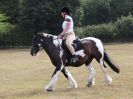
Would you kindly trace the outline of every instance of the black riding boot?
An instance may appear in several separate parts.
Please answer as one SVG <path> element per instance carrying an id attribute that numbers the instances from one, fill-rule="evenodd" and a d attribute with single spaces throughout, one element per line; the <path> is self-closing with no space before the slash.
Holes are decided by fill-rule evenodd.
<path id="1" fill-rule="evenodd" d="M 72 55 L 71 62 L 72 63 L 76 63 L 74 62 L 78 61 L 78 59 L 77 55 Z"/>

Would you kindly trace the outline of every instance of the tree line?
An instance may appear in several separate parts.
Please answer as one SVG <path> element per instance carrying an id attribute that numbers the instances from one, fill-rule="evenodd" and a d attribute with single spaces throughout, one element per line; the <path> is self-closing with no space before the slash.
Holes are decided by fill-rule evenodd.
<path id="1" fill-rule="evenodd" d="M 126 23 L 128 25 L 122 27 L 127 27 L 130 32 L 130 37 L 132 36 L 133 24 L 132 18 L 133 12 L 133 1 L 131 0 L 1 0 L 0 3 L 0 46 L 7 46 L 12 45 L 10 46 L 21 45 L 30 45 L 32 40 L 33 35 L 36 31 L 37 32 L 43 31 L 51 34 L 58 35 L 62 30 L 61 26 L 62 24 L 63 19 L 60 15 L 60 9 L 65 6 L 69 7 L 71 11 L 72 16 L 74 20 L 75 26 L 75 30 L 76 34 L 82 37 L 89 36 L 94 36 L 104 40 L 112 41 L 114 38 L 107 40 L 106 36 L 113 34 L 113 38 L 116 34 L 120 34 L 116 36 L 116 37 L 122 34 L 123 33 L 125 33 L 125 35 L 129 35 L 124 32 L 125 30 L 118 31 L 121 26 L 122 25 Z M 107 31 L 102 31 L 103 35 L 100 31 L 104 29 Z M 110 34 L 104 32 L 108 32 L 111 31 Z M 117 27 L 116 23 L 120 25 Z M 121 22 L 118 21 L 123 21 Z M 107 27 L 106 29 L 104 28 Z M 109 29 L 111 28 L 112 30 Z M 123 37 L 118 37 L 121 38 Z"/>

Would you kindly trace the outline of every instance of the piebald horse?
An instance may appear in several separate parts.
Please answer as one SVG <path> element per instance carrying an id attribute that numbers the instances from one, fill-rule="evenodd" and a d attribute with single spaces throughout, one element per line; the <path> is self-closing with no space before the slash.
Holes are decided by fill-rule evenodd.
<path id="1" fill-rule="evenodd" d="M 107 74 L 104 62 L 105 62 L 110 66 L 112 70 L 118 73 L 120 72 L 119 67 L 114 64 L 109 57 L 105 50 L 101 41 L 101 40 L 98 39 L 93 37 L 88 37 L 81 39 L 80 40 L 81 44 L 83 45 L 83 49 L 76 51 L 76 54 L 79 60 L 76 62 L 72 64 L 70 61 L 70 58 L 68 54 L 61 45 L 62 45 L 63 40 L 59 38 L 57 38 L 57 36 L 45 33 L 36 33 L 33 38 L 31 50 L 31 54 L 32 56 L 36 56 L 42 47 L 44 49 L 50 58 L 50 59 L 52 63 L 55 67 L 55 71 L 53 72 L 52 77 L 49 83 L 45 88 L 46 91 L 53 91 L 54 89 L 55 84 L 57 81 L 58 76 L 60 72 L 62 72 L 64 76 L 68 79 L 69 83 L 70 83 L 69 88 L 77 88 L 78 86 L 76 82 L 70 73 L 66 68 L 68 66 L 78 67 L 84 64 L 86 65 L 89 70 L 90 74 L 88 78 L 87 85 L 87 86 L 91 86 L 95 84 L 95 78 L 94 80 L 95 71 L 91 64 L 91 62 L 94 58 L 100 65 L 100 67 L 103 72 L 105 76 L 105 79 L 106 83 L 110 85 L 112 83 L 112 79 L 109 74 Z"/>

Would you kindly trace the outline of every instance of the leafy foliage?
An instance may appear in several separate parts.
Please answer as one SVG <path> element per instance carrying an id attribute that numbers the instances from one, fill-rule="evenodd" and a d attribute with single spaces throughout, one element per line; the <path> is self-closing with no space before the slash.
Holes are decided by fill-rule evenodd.
<path id="1" fill-rule="evenodd" d="M 117 17 L 126 16 L 128 16 L 130 12 L 133 16 L 133 0 L 111 0 L 110 4 L 111 10 L 111 17 L 112 21 L 116 21 L 117 19 Z"/>
<path id="2" fill-rule="evenodd" d="M 7 21 L 12 24 L 16 24 L 18 19 L 20 7 L 20 3 L 19 0 L 1 0 L 0 3 L 0 9 L 5 15 L 10 17 Z"/>
<path id="3" fill-rule="evenodd" d="M 10 18 L 4 15 L 5 14 L 0 13 L 0 35 L 6 34 L 10 32 L 10 31 L 13 27 L 13 25 L 9 24 L 11 23 L 9 23 L 5 21 L 9 19 Z"/>
<path id="4" fill-rule="evenodd" d="M 60 16 L 60 10 L 63 6 L 61 5 L 67 6 L 71 8 L 72 12 L 75 12 L 76 6 L 80 5 L 79 4 L 78 0 L 66 0 L 68 1 L 56 0 L 52 1 L 48 0 L 23 0 L 23 8 L 20 23 L 21 23 L 20 26 L 24 27 L 26 29 L 34 32 L 43 31 L 47 31 L 51 33 L 52 34 L 58 34 L 61 30 L 62 18 Z"/>
<path id="5" fill-rule="evenodd" d="M 115 37 L 121 41 L 124 41 L 122 40 L 127 41 L 128 41 L 133 39 L 133 16 L 131 15 L 130 15 L 126 17 L 123 16 L 116 21 L 115 24 L 115 32 L 117 36 Z"/>
<path id="6" fill-rule="evenodd" d="M 0 0 L 0 42 L 4 42 L 3 46 L 6 41 L 10 43 L 6 45 L 30 45 L 32 40 L 33 33 L 35 32 L 42 31 L 47 32 L 51 34 L 57 35 L 62 31 L 62 27 L 61 27 L 63 19 L 60 15 L 60 9 L 65 6 L 69 7 L 71 11 L 73 19 L 74 19 L 75 33 L 81 36 L 81 37 L 90 36 L 94 36 L 100 38 L 105 41 L 114 41 L 112 40 L 126 41 L 127 39 L 131 40 L 132 35 L 133 31 L 132 26 L 133 4 L 133 0 Z"/>
<path id="7" fill-rule="evenodd" d="M 97 25 L 93 25 L 89 26 L 89 25 L 85 27 L 77 28 L 76 31 L 77 35 L 79 35 L 81 37 L 91 36 L 99 38 L 106 42 L 115 41 L 123 41 L 121 42 L 126 41 L 126 42 L 129 41 L 133 41 L 133 16 L 131 15 L 130 15 L 126 17 L 122 16 L 121 18 L 117 19 L 118 20 L 114 23 L 102 24 Z"/>
<path id="8" fill-rule="evenodd" d="M 82 28 L 81 26 L 81 28 L 77 28 L 76 33 L 77 31 L 77 36 L 78 34 L 81 38 L 84 37 L 95 37 L 99 38 L 103 41 L 107 42 L 115 40 L 114 39 L 114 28 L 115 28 L 113 24 L 111 23 L 107 24 L 105 24 L 95 25 L 87 26 Z"/>
<path id="9" fill-rule="evenodd" d="M 100 24 L 106 22 L 108 22 L 110 19 L 110 1 L 108 0 L 89 0 L 88 2 L 87 0 L 85 4 L 84 2 L 84 8 L 83 6 L 84 14 L 83 21 L 83 25 L 85 25 L 92 24 L 90 25 L 95 24 Z"/>

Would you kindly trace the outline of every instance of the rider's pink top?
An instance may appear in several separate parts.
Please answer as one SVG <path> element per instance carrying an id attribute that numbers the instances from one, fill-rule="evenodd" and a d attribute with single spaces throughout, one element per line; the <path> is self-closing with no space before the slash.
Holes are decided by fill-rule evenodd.
<path id="1" fill-rule="evenodd" d="M 66 14 L 65 19 L 62 25 L 63 31 L 66 27 L 66 25 L 68 21 L 65 20 L 69 19 L 70 21 L 70 25 L 66 33 L 71 33 L 69 32 L 74 33 L 73 24 L 73 20 L 71 16 L 67 15 Z"/>

